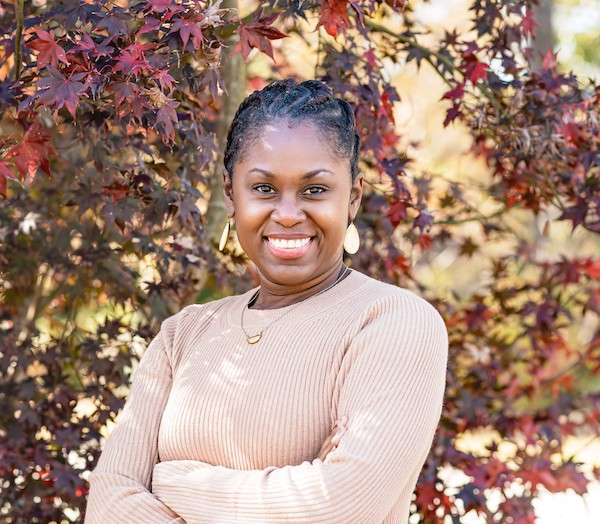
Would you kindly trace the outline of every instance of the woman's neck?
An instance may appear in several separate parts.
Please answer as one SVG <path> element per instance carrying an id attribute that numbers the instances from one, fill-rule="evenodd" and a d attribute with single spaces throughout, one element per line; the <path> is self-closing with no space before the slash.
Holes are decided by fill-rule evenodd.
<path id="1" fill-rule="evenodd" d="M 271 309 L 285 307 L 306 299 L 332 286 L 337 279 L 342 280 L 350 273 L 342 260 L 340 263 L 334 266 L 331 270 L 315 279 L 301 285 L 288 288 L 278 285 L 273 285 L 263 280 L 261 282 L 257 298 L 248 307 L 251 309 Z M 340 275 L 345 272 L 344 276 Z"/>

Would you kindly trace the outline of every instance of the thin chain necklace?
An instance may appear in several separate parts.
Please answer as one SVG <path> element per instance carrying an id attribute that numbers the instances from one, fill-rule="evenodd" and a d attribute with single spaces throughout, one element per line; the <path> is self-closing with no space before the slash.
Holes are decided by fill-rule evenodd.
<path id="1" fill-rule="evenodd" d="M 267 328 L 287 314 L 295 308 L 291 308 L 266 326 L 255 335 L 248 335 L 243 326 L 244 310 L 251 305 L 258 295 L 260 287 L 253 295 L 242 310 L 241 321 L 241 327 L 249 344 L 256 344 L 261 339 L 262 335 Z M 328 290 L 336 284 L 346 275 L 352 271 L 348 266 L 344 265 L 336 279 L 331 285 L 315 294 L 302 300 L 296 304 L 296 306 L 300 305 L 307 299 L 315 296 Z"/>

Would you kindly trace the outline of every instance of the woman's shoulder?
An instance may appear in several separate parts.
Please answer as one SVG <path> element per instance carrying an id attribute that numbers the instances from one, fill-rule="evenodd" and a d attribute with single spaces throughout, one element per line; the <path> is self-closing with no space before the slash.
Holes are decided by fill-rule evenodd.
<path id="1" fill-rule="evenodd" d="M 173 341 L 179 337 L 180 333 L 189 331 L 190 327 L 199 328 L 207 321 L 213 318 L 216 313 L 231 300 L 232 300 L 238 295 L 231 295 L 212 300 L 202 303 L 195 303 L 184 306 L 176 312 L 165 318 L 161 323 L 160 330 L 167 339 Z"/>
<path id="2" fill-rule="evenodd" d="M 377 345 L 374 341 L 379 341 L 384 347 L 379 350 L 395 352 L 397 343 L 402 345 L 402 341 L 411 340 L 412 348 L 416 353 L 431 353 L 432 358 L 437 358 L 448 354 L 448 330 L 443 316 L 434 305 L 416 291 L 369 277 L 371 281 L 363 289 L 361 295 L 361 305 L 358 321 L 353 322 L 353 336 L 367 337 L 372 345 Z"/>
<path id="3" fill-rule="evenodd" d="M 362 274 L 367 278 L 366 284 L 361 290 L 361 299 L 364 313 L 372 310 L 389 312 L 391 314 L 395 313 L 405 316 L 407 311 L 412 311 L 416 314 L 420 314 L 439 317 L 441 320 L 441 315 L 435 306 L 425 298 L 416 292 L 408 288 L 389 283 L 371 276 Z"/>
<path id="4" fill-rule="evenodd" d="M 203 314 L 209 314 L 218 310 L 240 295 L 228 295 L 201 303 L 195 303 L 185 306 L 180 312 L 181 318 L 194 317 Z"/>
<path id="5" fill-rule="evenodd" d="M 398 337 L 405 337 L 407 333 L 418 334 L 424 338 L 434 337 L 447 346 L 448 332 L 445 320 L 439 310 L 422 295 L 410 289 L 386 282 L 370 276 L 364 275 L 367 279 L 366 285 L 361 286 L 360 301 L 353 301 L 354 317 L 352 330 L 355 337 L 368 327 L 368 332 L 373 334 L 383 332 L 387 335 L 393 334 Z"/>

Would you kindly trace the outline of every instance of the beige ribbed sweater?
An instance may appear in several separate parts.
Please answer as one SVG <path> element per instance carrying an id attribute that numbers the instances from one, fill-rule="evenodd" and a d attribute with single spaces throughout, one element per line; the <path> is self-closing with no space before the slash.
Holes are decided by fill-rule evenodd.
<path id="1" fill-rule="evenodd" d="M 267 310 L 246 309 L 243 327 L 252 335 L 291 308 L 291 312 L 267 328 L 258 344 L 249 346 L 240 327 L 240 313 L 255 290 L 197 305 L 189 305 L 162 322 L 161 329 L 148 346 L 134 372 L 128 399 L 104 445 L 96 468 L 91 472 L 85 524 L 308 523 L 407 523 L 413 491 L 439 422 L 445 387 L 448 346 L 448 334 L 442 316 L 429 302 L 407 289 L 396 287 L 354 270 L 332 288 L 290 306 Z"/>

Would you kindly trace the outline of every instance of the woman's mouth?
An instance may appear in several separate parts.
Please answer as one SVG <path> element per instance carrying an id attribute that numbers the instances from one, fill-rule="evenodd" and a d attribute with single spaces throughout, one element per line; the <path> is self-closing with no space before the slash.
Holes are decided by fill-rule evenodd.
<path id="1" fill-rule="evenodd" d="M 294 259 L 303 256 L 310 248 L 315 237 L 308 237 L 297 239 L 282 239 L 274 237 L 264 237 L 264 240 L 270 252 L 276 257 L 283 259 Z"/>

